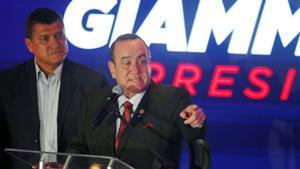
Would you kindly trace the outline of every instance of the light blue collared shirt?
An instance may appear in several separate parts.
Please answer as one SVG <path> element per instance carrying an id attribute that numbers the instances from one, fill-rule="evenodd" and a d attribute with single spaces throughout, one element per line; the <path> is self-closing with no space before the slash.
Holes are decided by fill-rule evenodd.
<path id="1" fill-rule="evenodd" d="M 58 107 L 59 95 L 61 80 L 61 76 L 63 64 L 59 65 L 53 73 L 47 76 L 40 68 L 35 61 L 36 74 L 37 80 L 38 107 L 39 111 L 40 129 L 40 143 L 41 151 L 54 152 L 58 152 L 57 137 L 57 121 Z M 43 159 L 50 162 L 55 162 L 57 157 L 50 156 Z"/>

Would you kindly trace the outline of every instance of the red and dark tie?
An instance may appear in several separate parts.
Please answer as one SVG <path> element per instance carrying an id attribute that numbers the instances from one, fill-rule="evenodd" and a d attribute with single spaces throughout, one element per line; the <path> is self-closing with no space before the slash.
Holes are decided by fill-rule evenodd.
<path id="1" fill-rule="evenodd" d="M 123 104 L 125 109 L 124 110 L 123 115 L 123 119 L 121 121 L 119 129 L 116 137 L 115 144 L 115 150 L 117 151 L 119 147 L 119 142 L 122 135 L 127 125 L 130 122 L 132 109 L 133 104 L 128 101 L 127 101 Z M 124 121 L 125 119 L 126 121 L 126 122 Z"/>

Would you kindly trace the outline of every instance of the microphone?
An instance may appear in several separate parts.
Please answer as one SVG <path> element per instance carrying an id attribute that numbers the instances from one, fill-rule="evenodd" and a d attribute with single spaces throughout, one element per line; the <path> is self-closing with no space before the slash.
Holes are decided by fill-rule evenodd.
<path id="1" fill-rule="evenodd" d="M 93 129 L 95 129 L 102 121 L 108 112 L 112 112 L 113 110 L 113 108 L 116 103 L 119 96 L 122 95 L 123 92 L 121 87 L 118 85 L 117 85 L 112 88 L 112 93 L 106 98 L 105 103 L 103 107 L 100 112 L 95 113 L 95 114 L 92 120 L 90 127 Z"/>

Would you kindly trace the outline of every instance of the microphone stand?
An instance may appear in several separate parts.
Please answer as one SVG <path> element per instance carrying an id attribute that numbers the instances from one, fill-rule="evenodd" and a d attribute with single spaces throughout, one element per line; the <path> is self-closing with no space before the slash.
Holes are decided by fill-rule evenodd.
<path id="1" fill-rule="evenodd" d="M 158 161 L 154 161 L 157 168 L 162 169 L 173 169 L 175 168 L 172 162 L 171 162 L 160 155 L 154 148 L 154 147 L 149 144 L 146 139 L 137 133 L 136 133 L 139 138 L 140 142 L 146 145 L 148 149 L 154 155 Z M 121 121 L 125 123 L 127 128 L 131 131 L 134 129 L 131 123 L 128 123 L 120 113 L 119 110 L 117 110 L 115 109 L 114 113 Z"/>

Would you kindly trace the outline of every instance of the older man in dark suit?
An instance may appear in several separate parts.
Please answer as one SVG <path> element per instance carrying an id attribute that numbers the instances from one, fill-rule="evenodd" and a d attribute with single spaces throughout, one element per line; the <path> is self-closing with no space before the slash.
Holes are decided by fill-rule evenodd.
<path id="1" fill-rule="evenodd" d="M 116 80 L 123 93 L 117 100 L 115 113 L 109 113 L 105 109 L 105 100 L 111 93 L 112 87 L 95 89 L 86 99 L 83 109 L 79 134 L 74 137 L 68 150 L 69 152 L 78 153 L 83 153 L 114 156 L 122 160 L 135 168 L 141 169 L 154 168 L 179 168 L 180 155 L 182 146 L 181 145 L 183 139 L 189 141 L 192 157 L 190 168 L 209 168 L 210 153 L 208 147 L 203 147 L 206 124 L 202 124 L 202 127 L 192 127 L 189 125 L 185 125 L 183 120 L 180 116 L 187 106 L 192 104 L 191 97 L 184 89 L 155 83 L 151 81 L 150 56 L 150 52 L 144 41 L 138 36 L 134 34 L 126 34 L 120 36 L 112 45 L 110 51 L 111 55 L 111 59 L 108 64 L 112 77 Z M 102 117 L 99 124 L 94 125 L 95 116 Z"/>
<path id="2" fill-rule="evenodd" d="M 0 141 L 0 168 L 9 168 L 5 163 L 9 161 L 4 153 L 3 149 L 8 147 L 20 149 L 37 150 L 56 152 L 65 152 L 67 144 L 71 138 L 77 131 L 77 122 L 79 118 L 81 106 L 81 102 L 91 89 L 97 87 L 101 88 L 107 85 L 103 75 L 67 59 L 68 47 L 67 41 L 65 35 L 64 25 L 61 16 L 54 11 L 46 8 L 41 8 L 32 12 L 27 19 L 26 26 L 26 35 L 25 42 L 29 51 L 33 54 L 34 58 L 14 67 L 0 72 L 0 132 L 3 137 Z M 194 126 L 202 122 L 205 117 L 201 109 L 194 105 L 189 105 L 182 114 L 182 118 L 188 117 L 185 122 Z M 19 169 L 32 167 L 15 159 L 10 167 Z M 45 161 L 56 161 L 55 157 L 49 156 Z M 35 160 L 31 161 L 28 159 L 32 164 L 36 162 Z"/>

